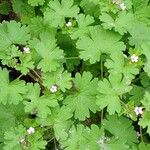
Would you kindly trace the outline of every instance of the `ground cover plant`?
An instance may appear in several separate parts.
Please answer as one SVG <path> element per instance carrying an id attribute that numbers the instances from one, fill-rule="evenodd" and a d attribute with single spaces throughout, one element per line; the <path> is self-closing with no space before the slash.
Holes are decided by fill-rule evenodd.
<path id="1" fill-rule="evenodd" d="M 0 150 L 104 150 L 150 150 L 150 5 L 149 0 L 0 0 L 0 104 Z"/>

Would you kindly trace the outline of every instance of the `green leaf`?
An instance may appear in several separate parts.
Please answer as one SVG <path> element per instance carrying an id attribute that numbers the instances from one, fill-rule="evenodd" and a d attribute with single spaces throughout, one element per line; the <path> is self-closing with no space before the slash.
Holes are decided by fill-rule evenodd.
<path id="1" fill-rule="evenodd" d="M 64 141 L 61 142 L 62 145 L 60 145 L 64 148 L 66 149 L 64 150 L 71 150 L 75 149 L 73 150 L 79 149 L 79 145 L 80 146 L 82 141 L 84 140 L 84 136 L 83 133 L 85 129 L 83 125 L 78 125 L 77 128 L 74 126 L 71 128 L 69 132 L 70 132 L 70 135 L 68 139 Z"/>
<path id="2" fill-rule="evenodd" d="M 102 80 L 104 81 L 99 81 L 98 86 L 98 93 L 99 91 L 97 98 L 97 102 L 96 102 L 98 106 L 102 109 L 106 107 L 107 105 L 107 112 L 111 115 L 115 113 L 115 112 L 120 113 L 121 110 L 120 97 L 124 94 L 130 91 L 132 88 L 133 87 L 129 86 L 130 82 L 126 82 L 126 81 L 122 76 L 121 74 L 117 74 L 117 76 L 114 74 L 110 74 L 109 79 L 110 80 L 104 79 Z"/>
<path id="3" fill-rule="evenodd" d="M 134 127 L 132 125 L 132 121 L 131 121 L 128 119 L 124 117 L 119 117 L 116 115 L 112 115 L 114 116 L 107 116 L 103 123 L 104 124 L 104 128 L 107 130 L 121 141 L 127 144 L 128 145 L 132 146 L 139 141 L 137 139 L 136 131 L 134 131 Z"/>
<path id="4" fill-rule="evenodd" d="M 36 112 L 37 116 L 41 118 L 46 118 L 50 113 L 51 115 L 51 108 L 54 107 L 58 106 L 58 104 L 57 100 L 54 95 L 46 95 L 40 96 L 40 92 L 41 90 L 39 84 L 34 84 L 34 87 L 33 84 L 29 84 L 27 85 L 28 89 L 28 93 L 26 97 L 27 100 L 30 100 L 28 101 L 24 101 L 25 107 L 25 112 L 32 113 L 34 111 Z"/>
<path id="5" fill-rule="evenodd" d="M 143 115 L 142 113 L 142 119 L 141 117 L 138 124 L 143 128 L 146 128 L 147 126 L 147 132 L 150 136 L 150 111 L 144 111 Z"/>
<path id="6" fill-rule="evenodd" d="M 96 18 L 98 18 L 99 17 L 101 8 L 100 7 L 100 1 L 98 0 L 82 0 L 80 4 L 80 5 L 84 11 L 85 15 L 90 15 Z"/>
<path id="7" fill-rule="evenodd" d="M 7 15 L 9 14 L 10 9 L 10 5 L 7 1 L 3 1 L 0 5 L 0 14 Z"/>
<path id="8" fill-rule="evenodd" d="M 25 75 L 31 70 L 29 69 L 34 69 L 34 61 L 33 63 L 32 58 L 30 54 L 25 54 L 27 53 L 23 54 L 22 54 L 19 59 L 20 59 L 20 63 L 16 65 L 16 69 L 22 71 L 20 72 Z"/>
<path id="9" fill-rule="evenodd" d="M 78 40 L 77 44 L 77 48 L 80 49 L 81 49 L 80 54 L 80 58 L 81 58 L 86 61 L 87 60 L 89 60 L 91 64 L 93 64 L 101 59 L 100 58 L 100 57 L 102 53 L 112 53 L 116 51 L 121 51 L 125 49 L 125 45 L 121 42 L 119 41 L 121 37 L 117 34 L 113 32 L 104 30 L 104 29 L 99 26 L 94 26 L 89 29 L 90 34 L 85 36 Z"/>
<path id="10" fill-rule="evenodd" d="M 51 27 L 46 23 L 42 17 L 36 16 L 38 17 L 31 18 L 31 24 L 29 24 L 30 31 L 33 36 L 35 37 L 39 37 L 40 34 L 46 32 L 50 33 L 52 37 L 53 34 L 53 38 L 54 37 L 56 33 L 56 29 Z"/>
<path id="11" fill-rule="evenodd" d="M 78 9 L 77 5 L 72 5 L 74 4 L 74 0 L 61 0 L 61 2 L 60 2 L 57 0 L 51 0 L 49 4 L 49 8 L 45 11 L 44 16 L 45 19 L 51 26 L 56 27 L 60 26 L 61 28 L 65 23 L 65 18 L 72 18 L 76 17 L 79 12 L 79 7 Z"/>
<path id="12" fill-rule="evenodd" d="M 52 114 L 48 117 L 49 121 L 48 122 L 50 126 L 53 126 L 55 136 L 57 140 L 62 141 L 67 139 L 68 137 L 68 132 L 70 128 L 73 123 L 73 121 L 71 119 L 73 115 L 70 108 L 64 107 L 56 109 L 54 109 L 52 110 Z"/>
<path id="13" fill-rule="evenodd" d="M 0 142 L 2 142 L 4 138 L 4 132 L 5 132 L 11 128 L 11 127 L 15 127 L 18 122 L 22 122 L 22 120 L 24 117 L 23 105 L 22 104 L 16 105 L 2 105 L 1 103 L 0 108 L 0 121 L 1 119 L 0 124 Z"/>
<path id="14" fill-rule="evenodd" d="M 121 35 L 125 35 L 123 34 L 128 32 L 127 31 L 134 25 L 134 15 L 131 13 L 130 13 L 123 12 L 119 13 L 118 17 L 116 17 L 115 21 L 109 14 L 105 13 L 104 13 L 100 16 L 100 20 L 105 23 L 102 23 L 102 25 L 103 25 L 105 29 L 110 29 L 110 30 L 114 28 L 117 33 L 118 31 Z"/>
<path id="15" fill-rule="evenodd" d="M 130 63 L 130 61 L 126 58 L 124 57 L 123 53 L 117 52 L 115 52 L 110 55 L 110 59 L 107 59 L 105 65 L 109 70 L 110 73 L 113 74 L 123 74 L 125 79 L 130 82 L 131 80 L 135 78 L 135 74 L 136 76 L 139 72 L 139 71 L 136 64 L 132 63 Z"/>
<path id="16" fill-rule="evenodd" d="M 15 104 L 15 105 L 19 104 L 20 101 L 23 101 L 23 95 L 26 94 L 27 88 L 26 90 L 25 82 L 17 79 L 18 80 L 14 80 L 10 82 L 9 79 L 9 73 L 7 69 L 5 68 L 2 70 L 0 67 L 0 75 L 1 73 L 0 80 L 0 102 L 5 105 L 8 103 L 11 104 Z"/>
<path id="17" fill-rule="evenodd" d="M 147 91 L 146 90 L 144 97 L 141 101 L 143 105 L 146 109 L 148 111 L 150 111 L 150 93 Z"/>
<path id="18" fill-rule="evenodd" d="M 7 49 L 4 51 L 5 50 L 1 51 L 0 52 L 0 59 L 2 60 L 2 64 L 5 65 L 6 65 L 13 68 L 15 67 L 18 61 L 17 58 L 21 56 L 21 51 L 19 51 L 18 47 L 17 47 L 14 45 L 11 46 Z"/>
<path id="19" fill-rule="evenodd" d="M 139 144 L 139 150 L 146 150 L 150 149 L 150 144 L 147 144 L 142 142 L 142 143 Z"/>
<path id="20" fill-rule="evenodd" d="M 30 38 L 29 31 L 27 27 L 26 26 L 22 26 L 21 23 L 14 21 L 6 22 L 8 21 L 2 21 L 4 22 L 0 24 L 0 50 L 4 50 L 6 49 L 13 44 L 20 44 L 25 45 L 26 43 Z"/>
<path id="21" fill-rule="evenodd" d="M 62 64 L 64 56 L 63 50 L 59 49 L 57 46 L 56 41 L 54 37 L 48 33 L 42 33 L 40 36 L 40 40 L 36 39 L 35 39 L 30 43 L 35 49 L 39 55 L 40 55 L 41 59 L 38 64 L 38 69 L 40 69 L 44 72 L 47 72 L 56 71 Z"/>
<path id="22" fill-rule="evenodd" d="M 96 99 L 97 89 L 96 91 L 97 86 L 97 82 L 98 80 L 96 78 L 92 80 L 92 74 L 89 72 L 84 72 L 82 76 L 78 73 L 76 75 L 74 81 L 73 79 L 74 87 L 74 92 L 70 95 L 68 95 L 64 101 L 64 104 L 68 106 L 67 107 L 71 108 L 72 112 L 74 112 L 75 119 L 84 120 L 89 117 L 90 117 L 90 110 L 94 113 L 96 112 L 97 108 L 95 101 Z"/>
<path id="23" fill-rule="evenodd" d="M 79 16 L 77 18 L 78 27 L 73 29 L 73 31 L 71 31 L 71 38 L 74 39 L 80 38 L 82 36 L 86 35 L 88 33 L 88 29 L 91 24 L 94 23 L 94 18 L 93 17 L 89 15 L 85 16 L 84 14 L 79 14 Z"/>
<path id="24" fill-rule="evenodd" d="M 146 42 L 148 43 L 144 43 L 142 46 L 143 52 L 147 59 L 147 61 L 145 63 L 144 70 L 148 75 L 149 77 L 150 75 L 150 50 L 149 52 L 150 46 L 150 42 Z"/>
<path id="25" fill-rule="evenodd" d="M 4 139 L 6 140 L 4 141 L 5 147 L 4 145 L 4 150 L 15 150 L 13 149 L 18 150 L 22 150 L 21 141 L 21 140 L 25 138 L 26 129 L 21 125 L 17 126 L 19 127 L 11 128 L 9 131 L 5 132 Z"/>
<path id="26" fill-rule="evenodd" d="M 27 23 L 32 23 L 30 22 L 31 18 L 35 16 L 35 12 L 34 7 L 33 7 L 29 5 L 27 0 L 14 0 L 12 1 L 12 5 L 13 11 L 18 15 L 16 16 L 20 17 L 21 21 L 22 22 L 26 24 Z"/>
<path id="27" fill-rule="evenodd" d="M 35 6 L 42 5 L 45 3 L 45 0 L 28 0 L 28 2 L 31 6 Z"/>
<path id="28" fill-rule="evenodd" d="M 85 137 L 84 141 L 81 141 L 80 149 L 81 147 L 81 149 L 85 149 L 98 150 L 102 148 L 104 143 L 102 144 L 101 140 L 104 138 L 104 132 L 103 128 L 101 129 L 97 126 L 94 124 L 92 124 L 90 128 L 86 127 L 86 129 L 84 133 L 84 137 Z"/>
<path id="29" fill-rule="evenodd" d="M 38 131 L 34 131 L 36 132 L 31 136 L 30 137 L 29 135 L 27 140 L 32 144 L 29 146 L 29 150 L 42 150 L 43 148 L 43 150 L 47 147 L 44 147 L 47 145 L 47 141 L 43 139 L 43 135 Z"/>
<path id="30" fill-rule="evenodd" d="M 131 38 L 130 36 L 129 41 L 130 45 L 134 46 L 134 44 L 136 48 L 141 48 L 142 44 L 146 42 L 149 42 L 150 40 L 150 35 L 149 37 L 150 33 L 150 28 L 144 24 L 142 23 L 138 23 L 134 25 L 129 31 L 130 35 L 131 33 Z"/>
<path id="31" fill-rule="evenodd" d="M 134 101 L 135 105 L 139 105 L 141 100 L 143 99 L 145 93 L 145 89 L 143 87 L 139 86 L 133 85 L 133 87 L 131 91 L 128 93 L 131 95 L 130 100 L 133 101 Z"/>
<path id="32" fill-rule="evenodd" d="M 66 71 L 63 71 L 63 69 L 58 69 L 56 72 L 46 73 L 45 72 L 42 76 L 43 81 L 43 85 L 47 87 L 48 89 L 53 85 L 55 85 L 59 88 L 64 92 L 67 90 L 65 89 L 70 89 L 72 87 L 71 78 L 72 80 L 71 75 L 71 74 Z"/>

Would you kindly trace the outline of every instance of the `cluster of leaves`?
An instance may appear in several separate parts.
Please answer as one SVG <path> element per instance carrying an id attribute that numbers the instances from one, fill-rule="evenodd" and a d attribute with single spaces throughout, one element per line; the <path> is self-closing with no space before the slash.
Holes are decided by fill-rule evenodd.
<path id="1" fill-rule="evenodd" d="M 150 35 L 150 4 L 149 0 L 11 0 L 3 0 L 0 4 L 0 99 L 0 149 L 5 150 L 40 150 L 44 149 L 75 150 L 150 150 Z"/>

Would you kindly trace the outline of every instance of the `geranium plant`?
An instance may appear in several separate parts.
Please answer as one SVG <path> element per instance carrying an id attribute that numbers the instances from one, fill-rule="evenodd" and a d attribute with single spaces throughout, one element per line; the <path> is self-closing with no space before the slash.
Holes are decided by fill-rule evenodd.
<path id="1" fill-rule="evenodd" d="M 2 0 L 0 4 L 0 105 L 0 150 L 103 150 L 150 150 L 150 4 L 149 0 Z"/>

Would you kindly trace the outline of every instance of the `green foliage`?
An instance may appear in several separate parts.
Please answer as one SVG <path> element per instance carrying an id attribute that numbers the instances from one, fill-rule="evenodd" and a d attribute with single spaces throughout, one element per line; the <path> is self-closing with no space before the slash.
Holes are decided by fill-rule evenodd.
<path id="1" fill-rule="evenodd" d="M 97 97 L 97 105 L 99 105 L 101 109 L 105 108 L 107 105 L 107 110 L 110 115 L 114 114 L 115 112 L 120 113 L 121 109 L 121 99 L 120 99 L 122 95 L 130 91 L 133 88 L 130 86 L 130 82 L 128 82 L 123 78 L 121 74 L 118 74 L 116 77 L 116 74 L 109 76 L 109 80 L 105 79 L 103 81 L 99 81 L 98 87 L 98 91 L 99 93 Z"/>
<path id="2" fill-rule="evenodd" d="M 44 14 L 45 20 L 52 26 L 56 27 L 60 26 L 60 27 L 64 26 L 65 22 L 65 18 L 71 18 L 76 17 L 79 11 L 79 8 L 75 5 L 73 5 L 73 0 L 61 0 L 61 4 L 58 0 L 54 0 L 50 1 L 48 6 L 50 7 L 48 8 L 47 9 Z"/>
<path id="3" fill-rule="evenodd" d="M 150 51 L 150 0 L 2 0 L 0 4 L 0 150 L 85 150 L 148 150 L 150 146 Z"/>
<path id="4" fill-rule="evenodd" d="M 87 60 L 89 60 L 91 64 L 92 64 L 100 60 L 100 57 L 102 53 L 112 53 L 116 51 L 121 51 L 125 49 L 125 45 L 121 42 L 119 41 L 121 37 L 121 36 L 115 33 L 108 31 L 104 30 L 103 28 L 99 26 L 94 26 L 96 27 L 91 27 L 89 30 L 89 35 L 87 35 L 78 40 L 77 44 L 77 48 L 80 49 L 81 49 L 80 54 L 80 58 L 81 58 L 86 61 Z"/>
<path id="5" fill-rule="evenodd" d="M 116 115 L 112 115 L 114 116 L 108 116 L 106 120 L 104 120 L 104 128 L 107 130 L 116 137 L 118 137 L 119 141 L 121 141 L 131 146 L 138 142 L 137 140 L 136 133 L 134 130 L 133 125 L 132 127 L 132 122 L 127 119 L 124 117 L 119 117 Z M 130 132 L 125 132 L 128 130 Z M 113 121 L 113 125 L 112 123 Z"/>
<path id="6" fill-rule="evenodd" d="M 36 84 L 33 86 L 32 84 L 28 84 L 28 93 L 26 97 L 27 100 L 30 100 L 24 102 L 25 106 L 25 112 L 32 113 L 34 111 L 36 112 L 38 117 L 45 118 L 46 118 L 48 114 L 52 114 L 51 113 L 50 107 L 54 107 L 58 105 L 57 100 L 54 96 L 50 95 L 46 95 L 40 96 L 40 86 L 37 84 Z"/>
<path id="7" fill-rule="evenodd" d="M 95 113 L 97 109 L 96 102 L 95 103 L 96 98 L 96 94 L 97 92 L 95 88 L 97 87 L 97 82 L 98 80 L 96 78 L 92 80 L 92 74 L 89 72 L 84 72 L 82 76 L 80 74 L 76 74 L 74 81 L 73 79 L 74 87 L 75 92 L 74 92 L 70 95 L 67 96 L 64 102 L 65 105 L 67 105 L 67 107 L 71 108 L 72 112 L 75 112 L 75 115 L 74 115 L 76 119 L 78 118 L 80 120 L 84 120 L 90 116 L 90 114 L 89 110 L 90 110 Z"/>
<path id="8" fill-rule="evenodd" d="M 29 40 L 30 38 L 29 31 L 27 27 L 26 26 L 22 26 L 21 23 L 18 22 L 18 24 L 16 21 L 12 21 L 8 22 L 4 21 L 1 25 L 0 23 L 0 35 L 1 33 L 0 40 L 0 50 L 3 51 L 1 50 L 6 50 L 7 48 L 13 44 L 20 44 L 25 45 L 28 39 Z"/>
<path id="9" fill-rule="evenodd" d="M 10 82 L 9 79 L 9 73 L 7 69 L 6 68 L 2 69 L 4 70 L 0 69 L 0 75 L 1 73 L 0 80 L 0 85 L 1 83 L 0 90 L 0 101 L 1 103 L 6 105 L 7 103 L 10 104 L 15 104 L 15 105 L 19 104 L 19 102 L 23 100 L 23 95 L 26 94 L 27 91 L 24 81 L 19 80 L 17 79 Z"/>

